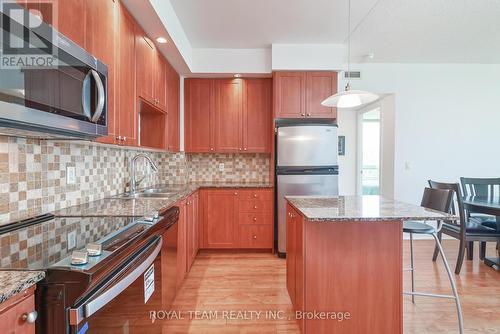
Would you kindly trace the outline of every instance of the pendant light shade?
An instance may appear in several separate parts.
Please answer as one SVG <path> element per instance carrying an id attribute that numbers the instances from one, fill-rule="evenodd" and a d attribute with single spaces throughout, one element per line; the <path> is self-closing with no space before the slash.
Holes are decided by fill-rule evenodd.
<path id="1" fill-rule="evenodd" d="M 380 97 L 374 93 L 358 90 L 351 90 L 346 87 L 346 90 L 343 92 L 335 94 L 329 97 L 320 104 L 326 107 L 346 108 L 345 109 L 358 107 L 359 106 L 370 103 L 378 99 Z"/>
<path id="2" fill-rule="evenodd" d="M 327 107 L 345 108 L 345 109 L 358 107 L 372 102 L 378 99 L 380 97 L 378 95 L 373 93 L 359 90 L 351 90 L 350 85 L 350 69 L 351 47 L 351 0 L 348 1 L 349 6 L 348 7 L 349 11 L 348 18 L 348 42 L 347 73 L 348 81 L 345 88 L 345 91 L 333 95 L 322 101 L 321 105 Z"/>

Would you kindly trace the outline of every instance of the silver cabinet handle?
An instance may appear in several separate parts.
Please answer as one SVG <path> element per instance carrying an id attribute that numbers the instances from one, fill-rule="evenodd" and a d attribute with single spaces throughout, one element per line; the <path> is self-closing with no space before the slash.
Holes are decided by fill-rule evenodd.
<path id="1" fill-rule="evenodd" d="M 301 116 L 305 116 L 305 114 L 303 113 L 301 113 Z"/>
<path id="2" fill-rule="evenodd" d="M 307 116 L 311 116 L 311 114 L 309 113 L 307 114 L 305 115 Z"/>
<path id="3" fill-rule="evenodd" d="M 95 123 L 98 121 L 103 111 L 105 102 L 105 91 L 103 83 L 99 75 L 95 70 L 91 70 L 92 75 L 94 79 L 96 82 L 98 93 L 98 100 L 96 108 L 94 114 L 91 119 L 92 122 Z"/>
<path id="4" fill-rule="evenodd" d="M 253 239 L 256 240 L 257 238 L 257 236 L 255 235 L 253 235 Z"/>
<path id="5" fill-rule="evenodd" d="M 30 324 L 31 324 L 35 323 L 36 319 L 37 319 L 38 315 L 37 311 L 33 311 L 31 312 L 22 314 L 21 319 L 26 322 Z"/>

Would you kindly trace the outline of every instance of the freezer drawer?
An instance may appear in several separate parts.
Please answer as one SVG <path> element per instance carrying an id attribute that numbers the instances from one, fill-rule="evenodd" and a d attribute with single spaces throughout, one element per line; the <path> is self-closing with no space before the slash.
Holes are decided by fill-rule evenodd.
<path id="1" fill-rule="evenodd" d="M 333 166 L 338 165 L 337 159 L 338 153 L 338 147 L 337 126 L 322 126 L 287 126 L 278 128 L 277 139 L 277 166 L 285 167 L 310 166 Z"/>
<path id="2" fill-rule="evenodd" d="M 338 196 L 338 175 L 331 174 L 327 175 L 277 175 L 277 204 L 278 226 L 278 253 L 286 253 L 286 203 L 285 196 L 296 195 L 309 195 Z"/>

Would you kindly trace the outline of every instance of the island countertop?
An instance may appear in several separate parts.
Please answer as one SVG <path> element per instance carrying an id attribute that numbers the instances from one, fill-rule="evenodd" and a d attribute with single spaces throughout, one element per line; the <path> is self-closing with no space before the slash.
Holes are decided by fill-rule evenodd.
<path id="1" fill-rule="evenodd" d="M 334 197 L 318 196 L 287 196 L 285 197 L 291 205 L 303 215 L 306 220 L 311 221 L 325 222 L 360 221 L 372 222 L 381 221 L 426 220 L 449 219 L 456 219 L 457 217 L 428 209 L 419 206 L 398 201 L 384 198 L 380 196 L 371 195 L 369 196 L 338 196 Z"/>

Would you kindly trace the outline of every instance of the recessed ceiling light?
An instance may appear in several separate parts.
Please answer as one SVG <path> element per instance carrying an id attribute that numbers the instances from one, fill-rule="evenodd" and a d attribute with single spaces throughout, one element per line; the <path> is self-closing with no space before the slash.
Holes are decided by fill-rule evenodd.
<path id="1" fill-rule="evenodd" d="M 156 40 L 158 43 L 163 44 L 167 43 L 167 39 L 163 37 L 158 37 Z"/>
<path id="2" fill-rule="evenodd" d="M 239 74 L 234 74 L 234 75 L 235 78 L 239 78 L 243 75 Z"/>

